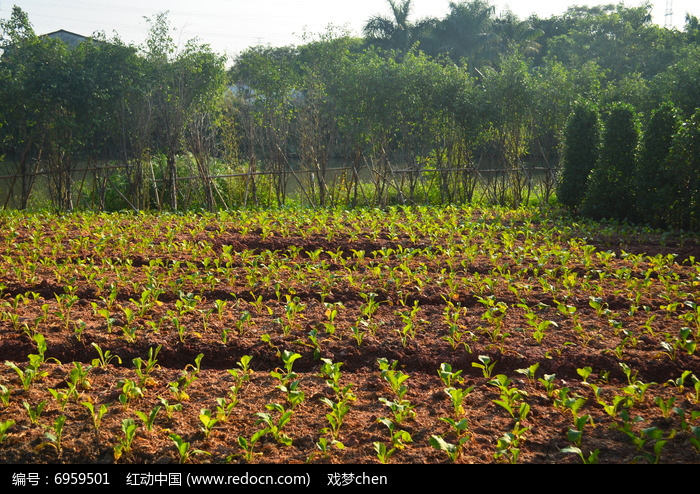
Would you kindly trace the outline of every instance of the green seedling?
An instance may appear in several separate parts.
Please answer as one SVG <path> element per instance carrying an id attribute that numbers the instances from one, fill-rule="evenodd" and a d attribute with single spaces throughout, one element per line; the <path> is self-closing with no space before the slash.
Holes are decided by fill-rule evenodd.
<path id="1" fill-rule="evenodd" d="M 587 457 L 579 447 L 574 446 L 570 446 L 565 448 L 561 449 L 561 452 L 569 454 L 575 454 L 579 456 L 584 464 L 597 464 L 600 451 L 597 449 L 592 451 Z"/>
<path id="2" fill-rule="evenodd" d="M 343 443 L 337 440 L 333 439 L 329 439 L 325 437 L 320 437 L 318 441 L 315 444 L 316 451 L 315 451 L 307 458 L 306 463 L 309 463 L 315 459 L 320 457 L 321 458 L 326 459 L 330 458 L 331 454 L 332 448 L 343 450 L 345 447 Z"/>
<path id="3" fill-rule="evenodd" d="M 48 441 L 40 444 L 34 449 L 41 449 L 46 446 L 50 446 L 54 447 L 57 451 L 61 451 L 62 447 L 62 442 L 63 430 L 67 417 L 64 415 L 59 415 L 55 420 L 52 427 L 51 431 L 46 431 L 44 436 L 48 439 Z"/>
<path id="4" fill-rule="evenodd" d="M 463 379 L 461 376 L 462 370 L 454 372 L 451 365 L 447 363 L 442 363 L 438 371 L 438 375 L 443 382 L 446 387 L 453 387 L 453 383 L 459 383 L 463 381 Z"/>
<path id="5" fill-rule="evenodd" d="M 158 405 L 153 408 L 149 413 L 141 412 L 143 411 L 135 411 L 136 415 L 142 420 L 147 431 L 152 432 L 156 417 L 162 408 L 162 406 Z"/>
<path id="6" fill-rule="evenodd" d="M 363 328 L 368 326 L 368 322 L 364 321 L 357 321 L 359 322 L 351 327 L 351 331 L 354 338 L 358 346 L 361 346 L 367 333 Z"/>
<path id="7" fill-rule="evenodd" d="M 24 401 L 23 404 L 24 407 L 32 424 L 38 424 L 39 419 L 46 405 L 46 401 L 42 399 L 42 401 L 38 403 L 34 408 L 28 402 Z"/>
<path id="8" fill-rule="evenodd" d="M 255 455 L 257 454 L 254 452 L 255 447 L 258 442 L 263 436 L 267 434 L 267 429 L 263 429 L 256 431 L 249 440 L 242 436 L 238 436 L 237 440 L 238 446 L 245 452 L 241 455 L 245 461 L 249 463 L 253 461 Z M 263 454 L 261 453 L 256 453 L 258 454 Z"/>
<path id="9" fill-rule="evenodd" d="M 469 424 L 466 418 L 464 418 L 457 420 L 453 418 L 449 417 L 441 417 L 440 420 L 448 424 L 460 440 L 466 436 L 469 430 Z"/>
<path id="10" fill-rule="evenodd" d="M 198 378 L 201 366 L 201 361 L 204 355 L 200 353 L 195 359 L 195 364 L 187 364 L 181 373 L 180 377 L 175 381 L 169 383 L 169 389 L 178 401 L 185 401 L 189 400 L 189 396 L 186 391 L 189 386 Z"/>
<path id="11" fill-rule="evenodd" d="M 233 394 L 237 395 L 244 383 L 249 382 L 253 372 L 250 367 L 250 363 L 253 357 L 249 355 L 244 355 L 237 363 L 239 368 L 235 369 L 229 369 L 228 372 L 234 379 L 234 386 L 230 387 Z"/>
<path id="12" fill-rule="evenodd" d="M 400 399 L 404 397 L 408 390 L 406 385 L 404 383 L 410 376 L 402 371 L 396 369 L 397 361 L 393 361 L 390 365 L 386 358 L 379 358 L 378 362 L 380 370 L 380 375 L 389 385 L 393 393 Z"/>
<path id="13" fill-rule="evenodd" d="M 554 382 L 555 378 L 555 374 L 545 374 L 543 377 L 538 379 L 538 380 L 542 385 L 550 398 L 554 396 L 555 390 L 555 384 Z"/>
<path id="14" fill-rule="evenodd" d="M 332 388 L 335 394 L 336 398 L 340 400 L 345 399 L 354 400 L 355 398 L 352 392 L 353 383 L 343 386 L 340 385 L 341 374 L 340 367 L 344 364 L 340 363 L 334 363 L 329 359 L 322 359 L 322 364 L 320 370 L 320 375 L 326 378 L 327 385 Z"/>
<path id="15" fill-rule="evenodd" d="M 169 436 L 174 443 L 178 452 L 178 456 L 179 464 L 183 464 L 187 463 L 192 455 L 199 454 L 212 455 L 208 452 L 200 449 L 194 449 L 191 447 L 191 443 L 187 442 L 178 435 L 174 433 L 169 434 Z"/>
<path id="16" fill-rule="evenodd" d="M 164 409 L 166 413 L 167 419 L 172 419 L 174 415 L 174 412 L 182 410 L 182 404 L 178 403 L 170 404 L 166 398 L 160 397 L 160 402 Z"/>
<path id="17" fill-rule="evenodd" d="M 516 371 L 520 374 L 524 375 L 532 382 L 534 382 L 536 374 L 537 369 L 538 369 L 540 364 L 539 363 L 535 363 L 527 368 L 520 369 L 516 369 Z"/>
<path id="18" fill-rule="evenodd" d="M 471 335 L 472 339 L 474 338 L 474 334 L 466 330 L 462 330 L 457 324 L 449 324 L 448 334 L 442 337 L 442 339 L 448 342 L 452 350 L 456 350 L 461 345 L 463 345 L 468 354 L 472 352 L 471 348 L 468 343 L 464 340 L 465 336 Z"/>
<path id="19" fill-rule="evenodd" d="M 94 347 L 98 353 L 98 358 L 92 360 L 92 367 L 98 367 L 105 370 L 112 360 L 116 360 L 120 365 L 122 362 L 119 356 L 112 354 L 110 350 L 103 351 L 100 346 L 96 342 L 92 342 L 93 349 Z"/>
<path id="20" fill-rule="evenodd" d="M 567 439 L 575 445 L 580 447 L 583 435 L 583 431 L 586 424 L 589 423 L 593 424 L 592 418 L 588 415 L 583 415 L 575 418 L 573 427 L 568 429 L 567 434 Z"/>
<path id="21" fill-rule="evenodd" d="M 143 392 L 142 388 L 138 386 L 136 382 L 130 379 L 124 379 L 119 382 L 120 387 L 122 391 L 119 396 L 119 400 L 126 410 L 129 408 L 131 402 L 143 396 Z"/>
<path id="22" fill-rule="evenodd" d="M 512 431 L 506 433 L 498 439 L 494 456 L 495 459 L 505 459 L 508 463 L 515 464 L 518 462 L 521 450 L 521 445 L 524 440 L 524 433 L 529 429 L 525 427 L 521 427 L 520 422 L 516 422 Z"/>
<path id="23" fill-rule="evenodd" d="M 479 355 L 478 358 L 479 362 L 472 362 L 472 367 L 478 368 L 482 370 L 483 376 L 486 378 L 490 378 L 496 363 L 495 361 L 492 362 L 490 357 L 485 355 Z"/>
<path id="24" fill-rule="evenodd" d="M 389 448 L 385 443 L 377 441 L 373 443 L 373 444 L 377 457 L 382 464 L 387 464 L 396 451 L 403 450 L 406 446 L 406 444 L 412 442 L 411 434 L 404 430 L 397 429 L 394 422 L 385 418 L 380 418 L 376 421 L 386 425 L 390 433 L 391 444 Z"/>
<path id="25" fill-rule="evenodd" d="M 28 391 L 34 381 L 39 377 L 47 375 L 47 373 L 39 370 L 37 363 L 31 361 L 24 370 L 12 362 L 10 361 L 5 361 L 5 365 L 14 370 L 17 374 L 23 387 L 24 391 Z"/>
<path id="26" fill-rule="evenodd" d="M 582 382 L 586 384 L 588 383 L 588 379 L 592 373 L 592 368 L 590 367 L 586 367 L 584 368 L 578 368 L 577 370 L 578 376 L 579 374 L 582 378 Z"/>
<path id="27" fill-rule="evenodd" d="M 142 388 L 155 384 L 155 380 L 151 377 L 151 373 L 157 368 L 157 356 L 163 345 L 159 345 L 154 349 L 153 347 L 149 348 L 148 355 L 148 360 L 146 361 L 139 357 L 136 358 L 132 361 L 135 367 L 135 371 L 139 378 L 139 387 Z"/>
<path id="28" fill-rule="evenodd" d="M 58 405 L 61 412 L 63 412 L 70 398 L 70 393 L 61 389 L 57 389 L 49 388 L 49 391 Z"/>
<path id="29" fill-rule="evenodd" d="M 258 418 L 255 425 L 262 424 L 266 425 L 265 430 L 279 443 L 287 446 L 291 445 L 293 441 L 288 435 L 283 432 L 283 428 L 287 425 L 290 420 L 293 413 L 291 410 L 285 410 L 282 405 L 275 403 L 266 404 L 266 408 L 272 412 L 275 412 L 279 414 L 277 420 L 273 419 L 272 414 L 265 412 L 258 412 L 255 414 Z"/>
<path id="30" fill-rule="evenodd" d="M 415 407 L 409 400 L 399 398 L 392 400 L 390 400 L 384 397 L 380 397 L 379 401 L 388 407 L 393 413 L 394 420 L 396 424 L 401 424 L 407 420 L 413 419 L 416 416 Z"/>
<path id="31" fill-rule="evenodd" d="M 202 427 L 200 427 L 204 434 L 205 439 L 209 437 L 215 426 L 219 421 L 217 415 L 212 413 L 210 409 L 200 409 L 199 419 Z"/>
<path id="32" fill-rule="evenodd" d="M 49 374 L 45 371 L 41 370 L 41 366 L 47 361 L 45 355 L 47 348 L 45 337 L 41 333 L 36 333 L 33 338 L 37 346 L 37 354 L 28 354 L 28 363 L 26 367 L 22 369 L 11 361 L 5 361 L 5 365 L 11 368 L 18 374 L 24 390 L 28 391 L 34 381 L 42 379 Z M 54 358 L 49 358 L 51 360 L 60 365 L 60 362 Z"/>
<path id="33" fill-rule="evenodd" d="M 3 422 L 0 422 L 0 443 L 1 443 L 6 439 L 8 430 L 15 424 L 15 421 L 10 419 Z"/>
<path id="34" fill-rule="evenodd" d="M 216 400 L 217 404 L 216 413 L 216 419 L 222 422 L 226 422 L 237 405 L 238 403 L 238 399 L 236 394 L 232 392 L 228 394 L 230 399 L 219 397 Z"/>
<path id="35" fill-rule="evenodd" d="M 323 428 L 322 433 L 330 432 L 334 440 L 337 440 L 346 415 L 350 409 L 348 399 L 343 399 L 335 402 L 325 397 L 323 397 L 319 400 L 330 407 L 331 411 L 326 414 L 326 418 L 329 424 L 330 428 Z"/>
<path id="36" fill-rule="evenodd" d="M 581 397 L 570 397 L 572 398 L 567 398 L 563 400 L 563 407 L 571 411 L 572 415 L 574 421 L 577 421 L 581 407 L 586 404 L 587 400 Z"/>
<path id="37" fill-rule="evenodd" d="M 661 409 L 663 417 L 667 419 L 670 418 L 670 412 L 674 409 L 673 405 L 675 401 L 676 397 L 672 396 L 665 400 L 660 396 L 655 396 L 654 403 Z"/>
<path id="38" fill-rule="evenodd" d="M 101 423 L 102 419 L 106 413 L 108 409 L 108 404 L 102 404 L 97 410 L 92 402 L 86 401 L 81 404 L 86 407 L 90 413 L 93 423 L 95 430 L 99 430 Z"/>
<path id="39" fill-rule="evenodd" d="M 125 454 L 131 453 L 133 442 L 135 438 L 138 427 L 134 420 L 131 418 L 122 419 L 121 428 L 123 435 L 118 444 L 113 447 L 114 458 L 116 462 Z"/>
<path id="40" fill-rule="evenodd" d="M 661 454 L 663 449 L 669 441 L 675 437 L 676 431 L 674 430 L 670 431 L 668 437 L 664 437 L 663 430 L 656 427 L 650 427 L 642 430 L 642 435 L 649 441 L 653 441 L 652 449 L 653 453 L 644 453 L 644 456 L 653 464 L 658 464 L 660 460 Z"/>
<path id="41" fill-rule="evenodd" d="M 464 415 L 465 411 L 464 406 L 464 402 L 467 396 L 474 390 L 474 386 L 470 386 L 470 387 L 462 389 L 452 387 L 444 389 L 445 393 L 449 395 L 452 402 L 455 417 L 459 417 Z"/>
<path id="42" fill-rule="evenodd" d="M 236 332 L 239 336 L 245 334 L 246 329 L 252 319 L 252 315 L 249 311 L 245 310 L 246 311 L 242 311 L 235 323 Z"/>
<path id="43" fill-rule="evenodd" d="M 521 403 L 523 398 L 527 396 L 527 392 L 510 387 L 511 381 L 507 376 L 500 374 L 493 379 L 489 381 L 489 383 L 498 387 L 501 393 L 499 399 L 493 400 L 493 402 L 503 407 L 515 418 L 517 414 L 522 412 L 522 408 L 517 406 Z"/>
<path id="44" fill-rule="evenodd" d="M 462 446 L 468 439 L 468 437 L 464 437 L 456 444 L 450 443 L 446 441 L 443 437 L 435 435 L 431 435 L 429 442 L 434 448 L 444 452 L 448 457 L 450 461 L 454 463 L 460 458 L 462 451 Z"/>
<path id="45" fill-rule="evenodd" d="M 293 372 L 292 368 L 294 363 L 297 359 L 301 358 L 301 355 L 297 353 L 288 350 L 284 350 L 281 355 L 285 372 L 283 374 L 282 369 L 278 368 L 270 373 L 271 376 L 278 379 L 284 384 L 286 384 L 293 380 L 297 378 L 297 374 Z"/>
<path id="46" fill-rule="evenodd" d="M 5 386 L 1 384 L 0 385 L 0 401 L 3 405 L 4 406 L 8 406 L 9 404 L 10 399 L 11 395 L 11 390 Z"/>
<path id="47" fill-rule="evenodd" d="M 319 337 L 317 329 L 311 329 L 307 335 L 309 342 L 302 340 L 296 340 L 296 343 L 306 346 L 313 349 L 313 356 L 314 360 L 320 359 L 321 351 L 321 345 L 319 341 Z"/>

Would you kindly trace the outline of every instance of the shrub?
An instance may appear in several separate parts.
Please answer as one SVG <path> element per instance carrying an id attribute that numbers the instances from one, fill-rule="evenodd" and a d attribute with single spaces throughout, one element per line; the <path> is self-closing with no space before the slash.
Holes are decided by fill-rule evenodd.
<path id="1" fill-rule="evenodd" d="M 666 173 L 667 180 L 661 191 L 661 195 L 668 204 L 667 210 L 669 226 L 692 230 L 700 228 L 700 165 L 697 160 L 700 155 L 700 109 L 697 109 L 694 115 L 688 120 L 682 123 L 674 136 L 669 154 L 668 169 Z"/>
<path id="2" fill-rule="evenodd" d="M 564 139 L 563 168 L 557 190 L 558 201 L 567 207 L 572 212 L 577 210 L 581 205 L 584 199 L 588 184 L 589 177 L 598 160 L 599 150 L 600 128 L 598 113 L 594 106 L 587 104 L 579 104 L 574 110 L 567 123 Z"/>
<path id="3" fill-rule="evenodd" d="M 670 178 L 668 166 L 668 159 L 674 135 L 679 129 L 679 118 L 677 109 L 672 104 L 664 104 L 652 113 L 643 135 L 637 170 L 635 177 L 636 184 L 635 199 L 636 216 L 638 220 L 657 226 L 664 226 L 666 219 L 667 210 L 673 198 L 661 193 Z"/>
<path id="4" fill-rule="evenodd" d="M 639 137 L 638 121 L 635 112 L 631 106 L 621 103 L 612 106 L 604 118 L 604 127 L 602 144 L 599 161 L 593 171 L 582 208 L 584 214 L 595 219 L 601 219 L 605 218 L 623 220 L 632 219 L 634 211 L 634 174 L 636 170 L 636 156 Z"/>

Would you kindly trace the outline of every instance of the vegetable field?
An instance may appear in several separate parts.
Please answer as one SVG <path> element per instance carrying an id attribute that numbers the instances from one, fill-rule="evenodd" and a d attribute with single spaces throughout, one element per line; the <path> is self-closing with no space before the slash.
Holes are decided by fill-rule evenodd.
<path id="1" fill-rule="evenodd" d="M 446 207 L 340 211 L 308 210 L 246 211 L 198 215 L 105 214 L 81 213 L 58 215 L 10 212 L 0 215 L 0 463 L 697 463 L 700 458 L 700 243 L 693 237 L 593 223 L 577 223 L 527 209 L 512 210 Z"/>

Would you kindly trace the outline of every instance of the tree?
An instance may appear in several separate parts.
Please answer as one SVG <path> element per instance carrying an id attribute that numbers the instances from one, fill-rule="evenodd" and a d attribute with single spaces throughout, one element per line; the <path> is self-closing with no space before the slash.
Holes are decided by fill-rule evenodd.
<path id="1" fill-rule="evenodd" d="M 486 100 L 490 106 L 491 144 L 495 154 L 495 163 L 503 172 L 494 177 L 491 181 L 489 189 L 492 201 L 501 205 L 520 205 L 530 191 L 531 175 L 523 161 L 523 157 L 528 154 L 534 125 L 535 109 L 532 76 L 525 61 L 512 54 L 503 57 L 498 68 L 490 68 L 484 71 L 482 82 Z"/>
<path id="2" fill-rule="evenodd" d="M 171 37 L 167 13 L 162 13 L 152 20 L 148 38 L 146 58 L 153 86 L 152 95 L 152 103 L 155 110 L 155 147 L 166 157 L 166 181 L 170 198 L 170 206 L 173 211 L 178 210 L 177 172 L 177 157 L 186 149 L 185 132 L 190 119 L 200 111 L 210 111 L 212 100 L 218 100 L 223 96 L 225 77 L 224 63 L 226 58 L 214 53 L 208 45 L 201 45 L 195 40 L 190 40 L 182 51 L 177 53 Z M 199 153 L 198 167 L 206 192 L 208 205 L 212 205 L 213 197 L 206 165 Z"/>
<path id="3" fill-rule="evenodd" d="M 666 186 L 673 181 L 673 174 L 669 167 L 668 160 L 674 137 L 679 129 L 679 115 L 677 110 L 673 105 L 666 103 L 653 112 L 643 133 L 639 160 L 637 170 L 635 174 L 636 190 L 636 213 L 639 220 L 657 226 L 663 226 L 667 218 L 668 209 L 676 198 L 665 195 L 670 191 Z"/>
<path id="4" fill-rule="evenodd" d="M 72 60 L 66 46 L 58 40 L 36 37 L 22 9 L 14 8 L 12 19 L 3 23 L 5 47 L 0 68 L 4 84 L 0 87 L 0 105 L 6 124 L 2 130 L 4 136 L 1 140 L 8 158 L 17 164 L 16 176 L 20 181 L 20 194 L 19 207 L 25 209 L 41 164 L 47 167 L 54 204 L 58 209 L 70 209 L 72 205 L 71 189 L 72 173 L 72 158 L 78 142 L 74 118 L 76 107 L 81 102 L 71 91 Z M 11 195 L 15 184 L 14 180 L 10 187 Z"/>
<path id="5" fill-rule="evenodd" d="M 572 212 L 577 212 L 583 203 L 588 188 L 590 175 L 597 165 L 599 157 L 600 145 L 600 127 L 598 111 L 592 104 L 581 102 L 576 105 L 567 123 L 564 135 L 564 146 L 561 175 L 557 190 L 557 200 Z"/>
<path id="6" fill-rule="evenodd" d="M 409 19 L 413 9 L 412 0 L 387 0 L 393 16 L 374 15 L 367 21 L 363 28 L 363 33 L 370 44 L 377 46 L 386 50 L 395 50 L 401 53 L 405 53 L 417 42 L 423 37 L 429 37 L 436 24 L 432 18 L 413 23 Z"/>
<path id="7" fill-rule="evenodd" d="M 635 185 L 634 174 L 636 170 L 637 152 L 639 133 L 637 117 L 633 108 L 625 104 L 615 104 L 606 113 L 604 117 L 604 126 L 600 158 L 592 173 L 583 206 L 584 214 L 595 219 L 604 219 L 632 220 L 634 216 L 634 195 Z"/>
<path id="8" fill-rule="evenodd" d="M 446 18 L 439 23 L 438 29 L 441 51 L 447 53 L 457 63 L 464 61 L 471 67 L 482 67 L 484 62 L 484 55 L 488 50 L 489 44 L 493 42 L 495 38 L 493 30 L 495 8 L 486 0 L 473 0 L 469 2 L 450 2 L 449 13 Z"/>
<path id="9" fill-rule="evenodd" d="M 668 179 L 662 187 L 660 193 L 662 197 L 666 199 L 668 225 L 673 227 L 697 231 L 700 227 L 700 107 L 690 118 L 682 122 L 673 138 L 668 161 L 668 168 L 665 175 Z"/>

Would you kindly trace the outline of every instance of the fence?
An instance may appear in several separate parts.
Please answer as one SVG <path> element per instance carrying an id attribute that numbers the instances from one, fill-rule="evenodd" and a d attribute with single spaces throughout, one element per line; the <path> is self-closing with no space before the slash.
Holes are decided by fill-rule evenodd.
<path id="1" fill-rule="evenodd" d="M 245 163 L 232 166 L 217 162 L 215 172 L 204 176 L 195 172 L 197 168 L 186 160 L 181 160 L 174 183 L 164 172 L 162 164 L 152 161 L 144 163 L 112 163 L 99 166 L 83 166 L 70 170 L 68 185 L 69 203 L 59 201 L 60 193 L 55 190 L 58 175 L 66 172 L 41 169 L 38 163 L 30 173 L 11 172 L 12 163 L 6 162 L 0 180 L 0 198 L 4 209 L 92 209 L 96 210 L 141 209 L 163 210 L 168 208 L 167 195 L 177 193 L 179 209 L 250 207 L 264 207 L 298 204 L 312 206 L 349 207 L 359 206 L 382 207 L 391 204 L 431 204 L 464 203 L 479 201 L 502 205 L 517 205 L 531 201 L 548 202 L 552 196 L 556 185 L 557 167 L 540 163 L 509 167 L 474 166 L 441 168 L 413 167 L 394 167 L 387 163 L 380 165 L 366 161 L 358 164 L 340 163 L 325 169 L 288 165 L 281 169 L 271 170 Z M 212 185 L 214 204 L 206 204 L 205 192 L 207 183 Z"/>

